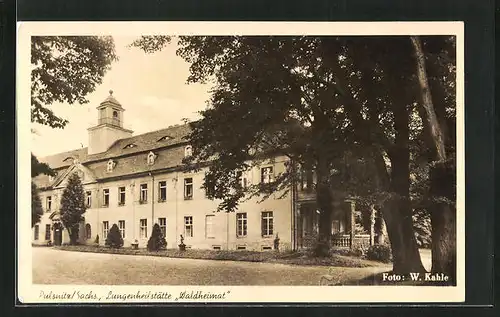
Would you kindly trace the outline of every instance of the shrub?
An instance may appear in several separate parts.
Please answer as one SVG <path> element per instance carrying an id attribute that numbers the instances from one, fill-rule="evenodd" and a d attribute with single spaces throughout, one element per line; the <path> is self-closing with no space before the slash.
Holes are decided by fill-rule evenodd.
<path id="1" fill-rule="evenodd" d="M 147 244 L 147 249 L 150 251 L 158 251 L 162 249 L 166 249 L 167 243 L 160 228 L 158 224 L 153 225 L 153 230 Z"/>
<path id="2" fill-rule="evenodd" d="M 118 226 L 114 223 L 109 232 L 105 242 L 105 245 L 110 247 L 113 248 L 120 248 L 123 246 L 124 242 L 118 227 Z"/>
<path id="3" fill-rule="evenodd" d="M 385 262 L 390 262 L 392 258 L 392 254 L 390 246 L 386 244 L 377 244 L 379 245 L 374 245 L 370 247 L 369 248 L 366 255 L 367 259 L 376 261 Z"/>
<path id="4" fill-rule="evenodd" d="M 95 244 L 98 245 L 99 245 L 99 235 L 96 235 L 96 237 L 94 241 Z"/>
<path id="5" fill-rule="evenodd" d="M 328 243 L 324 241 L 316 240 L 311 249 L 313 257 L 328 257 L 330 254 L 330 247 Z"/>

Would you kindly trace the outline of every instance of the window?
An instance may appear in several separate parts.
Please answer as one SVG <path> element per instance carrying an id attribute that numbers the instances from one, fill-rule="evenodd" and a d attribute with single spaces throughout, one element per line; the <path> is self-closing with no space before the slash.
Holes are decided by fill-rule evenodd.
<path id="1" fill-rule="evenodd" d="M 86 194 L 86 206 L 87 208 L 91 208 L 92 204 L 92 195 L 91 191 L 87 191 Z"/>
<path id="2" fill-rule="evenodd" d="M 89 238 L 90 240 L 92 236 L 91 231 L 91 225 L 87 223 L 85 227 L 85 236 L 88 241 Z"/>
<path id="3" fill-rule="evenodd" d="M 140 203 L 142 204 L 147 203 L 148 195 L 148 184 L 141 184 L 140 187 Z"/>
<path id="4" fill-rule="evenodd" d="M 108 235 L 109 231 L 109 222 L 107 221 L 103 221 L 103 239 L 106 239 Z"/>
<path id="5" fill-rule="evenodd" d="M 167 225 L 166 218 L 159 218 L 158 220 L 160 229 L 163 235 L 163 237 L 166 237 L 166 231 Z"/>
<path id="6" fill-rule="evenodd" d="M 113 117 L 114 119 L 118 119 L 118 113 L 115 109 L 115 111 L 113 111 Z"/>
<path id="7" fill-rule="evenodd" d="M 109 205 L 109 189 L 103 189 L 103 207 L 108 207 Z"/>
<path id="8" fill-rule="evenodd" d="M 143 238 L 147 238 L 147 219 L 140 219 L 140 237 Z"/>
<path id="9" fill-rule="evenodd" d="M 39 240 L 39 225 L 37 225 L 39 224 L 35 225 L 34 230 L 34 240 Z"/>
<path id="10" fill-rule="evenodd" d="M 215 238 L 214 230 L 213 225 L 214 225 L 213 221 L 214 219 L 214 215 L 206 215 L 205 220 L 205 228 L 206 238 Z"/>
<path id="11" fill-rule="evenodd" d="M 168 136 L 164 136 L 159 139 L 158 142 L 164 141 L 168 141 L 173 139 L 173 137 L 166 135 Z"/>
<path id="12" fill-rule="evenodd" d="M 123 239 L 124 237 L 125 239 L 125 221 L 123 220 L 119 220 L 118 226 L 119 228 L 120 233 Z"/>
<path id="13" fill-rule="evenodd" d="M 52 206 L 52 198 L 51 196 L 47 196 L 46 199 L 46 209 L 48 213 L 51 210 Z"/>
<path id="14" fill-rule="evenodd" d="M 272 236 L 273 234 L 273 212 L 269 211 L 265 212 L 262 212 L 261 225 L 261 232 L 262 236 Z"/>
<path id="15" fill-rule="evenodd" d="M 239 237 L 243 237 L 247 235 L 247 213 L 238 213 L 237 216 L 237 236 Z"/>
<path id="16" fill-rule="evenodd" d="M 160 181 L 159 184 L 158 202 L 162 202 L 166 201 L 167 195 L 167 185 L 166 181 Z"/>
<path id="17" fill-rule="evenodd" d="M 193 195 L 193 179 L 191 178 L 185 178 L 184 181 L 184 198 L 185 200 L 192 199 Z"/>
<path id="18" fill-rule="evenodd" d="M 153 152 L 149 152 L 148 156 L 147 157 L 147 163 L 150 165 L 154 164 L 154 163 L 156 156 Z"/>
<path id="19" fill-rule="evenodd" d="M 126 199 L 125 187 L 119 187 L 118 190 L 118 205 L 122 206 L 125 205 L 125 197 Z"/>
<path id="20" fill-rule="evenodd" d="M 45 239 L 46 241 L 51 240 L 51 226 L 50 224 L 46 224 L 45 229 Z"/>
<path id="21" fill-rule="evenodd" d="M 239 180 L 239 182 L 242 188 L 245 189 L 248 187 L 248 176 L 246 172 L 245 173 L 240 171 L 237 173 L 237 177 Z"/>
<path id="22" fill-rule="evenodd" d="M 267 167 L 265 167 L 261 169 L 261 182 L 264 183 L 269 183 L 273 182 L 274 178 L 273 171 L 273 167 L 271 166 Z"/>
<path id="23" fill-rule="evenodd" d="M 238 245 L 240 246 L 237 246 L 237 250 L 246 250 L 246 246 L 242 245 Z"/>
<path id="24" fill-rule="evenodd" d="M 192 216 L 187 216 L 185 217 L 184 218 L 184 224 L 185 222 L 184 233 L 185 237 L 193 237 L 193 220 Z"/>
<path id="25" fill-rule="evenodd" d="M 272 250 L 272 247 L 270 246 L 261 246 L 261 250 L 264 251 Z"/>
<path id="26" fill-rule="evenodd" d="M 115 162 L 114 161 L 110 159 L 107 164 L 107 172 L 112 172 L 115 165 Z"/>
<path id="27" fill-rule="evenodd" d="M 193 146 L 189 145 L 185 147 L 185 157 L 189 157 L 192 156 L 192 147 Z"/>
<path id="28" fill-rule="evenodd" d="M 214 249 L 212 250 L 221 250 L 221 246 L 219 245 L 215 245 L 211 247 Z"/>
<path id="29" fill-rule="evenodd" d="M 128 144 L 122 149 L 124 149 L 133 148 L 137 146 L 136 144 L 132 143 Z"/>

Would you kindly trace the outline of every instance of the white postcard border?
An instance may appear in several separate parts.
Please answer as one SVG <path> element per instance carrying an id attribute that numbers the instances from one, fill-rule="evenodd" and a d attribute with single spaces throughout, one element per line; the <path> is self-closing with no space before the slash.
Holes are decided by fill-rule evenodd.
<path id="1" fill-rule="evenodd" d="M 120 303 L 151 302 L 158 303 L 183 303 L 187 302 L 200 303 L 208 302 L 219 303 L 244 302 L 248 303 L 267 302 L 304 303 L 324 302 L 333 303 L 382 303 L 464 302 L 465 298 L 465 177 L 464 162 L 465 158 L 464 87 L 464 22 L 19 22 L 18 27 L 17 70 L 17 198 L 18 206 L 17 220 L 18 264 L 16 273 L 18 298 L 23 304 L 32 303 Z M 457 286 L 440 287 L 430 286 L 252 286 L 165 286 L 132 285 L 126 286 L 102 285 L 40 285 L 32 284 L 32 272 L 30 203 L 22 197 L 31 197 L 30 188 L 30 146 L 31 142 L 30 125 L 30 35 L 104 35 L 253 35 L 453 35 L 457 35 L 457 115 Z M 109 292 L 127 294 L 166 292 L 172 295 L 172 299 L 105 300 Z M 174 300 L 183 291 L 190 291 L 226 295 L 218 299 Z M 67 294 L 68 299 L 41 299 L 41 292 L 56 294 Z M 101 300 L 78 298 L 79 294 L 93 294 Z"/>

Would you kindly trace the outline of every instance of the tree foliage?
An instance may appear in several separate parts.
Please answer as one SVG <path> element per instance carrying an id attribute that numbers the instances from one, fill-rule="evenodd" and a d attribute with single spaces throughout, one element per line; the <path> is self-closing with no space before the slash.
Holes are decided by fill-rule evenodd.
<path id="1" fill-rule="evenodd" d="M 271 193 L 286 192 L 299 178 L 303 171 L 314 170 L 316 177 L 315 185 L 317 205 L 320 212 L 320 239 L 328 240 L 331 230 L 331 201 L 349 195 L 382 210 L 393 252 L 394 271 L 399 272 L 412 272 L 423 271 L 413 228 L 412 174 L 415 168 L 430 163 L 424 159 L 432 156 L 424 114 L 420 106 L 422 101 L 418 78 L 415 69 L 415 55 L 410 38 L 406 36 L 361 37 L 309 36 L 282 37 L 278 36 L 224 36 L 220 37 L 180 36 L 177 53 L 190 64 L 189 82 L 212 83 L 208 109 L 201 112 L 202 120 L 192 123 L 192 132 L 188 138 L 194 149 L 194 155 L 185 161 L 188 169 L 198 170 L 210 161 L 204 184 L 212 198 L 220 199 L 219 210 L 234 211 L 242 200 L 255 196 L 268 197 Z M 454 75 L 454 40 L 447 37 L 426 37 L 422 40 L 430 70 L 429 87 L 440 98 L 438 114 L 442 121 L 451 124 L 454 119 L 453 85 Z M 277 155 L 286 156 L 290 160 L 285 172 L 276 176 L 274 182 L 253 184 L 241 189 L 239 177 L 248 168 Z M 155 43 L 148 41 L 147 52 L 154 52 L 169 42 L 164 38 Z M 452 135 L 446 142 L 450 147 L 454 144 Z M 435 198 L 428 192 L 422 199 Z"/>
<path id="2" fill-rule="evenodd" d="M 50 168 L 48 164 L 40 162 L 35 155 L 31 154 L 31 176 L 32 178 L 42 174 L 53 176 L 56 176 L 55 171 L 54 171 Z"/>
<path id="3" fill-rule="evenodd" d="M 150 251 L 158 251 L 162 249 L 166 249 L 167 243 L 159 225 L 156 222 L 153 227 L 152 233 L 148 241 L 147 245 L 147 249 Z"/>
<path id="4" fill-rule="evenodd" d="M 105 245 L 110 247 L 113 248 L 120 248 L 123 246 L 124 242 L 122 236 L 116 223 L 114 224 L 113 224 L 109 231 L 108 236 L 107 236 L 105 241 Z"/>
<path id="5" fill-rule="evenodd" d="M 31 185 L 32 198 L 31 205 L 31 220 L 32 218 L 31 227 L 33 228 L 35 224 L 39 222 L 41 217 L 43 214 L 43 212 L 41 200 L 39 196 L 38 190 L 36 185 L 32 182 Z"/>
<path id="6" fill-rule="evenodd" d="M 31 121 L 55 128 L 64 128 L 68 121 L 56 115 L 48 106 L 55 102 L 66 102 L 70 104 L 77 102 L 81 104 L 89 102 L 85 97 L 95 90 L 96 86 L 102 83 L 102 78 L 110 68 L 112 62 L 116 60 L 114 43 L 112 37 L 90 36 L 36 36 L 31 38 L 31 63 L 32 67 L 31 76 Z"/>
<path id="7" fill-rule="evenodd" d="M 83 216 L 86 210 L 85 194 L 81 180 L 77 173 L 74 173 L 69 176 L 66 187 L 63 192 L 61 200 L 60 215 L 62 223 L 68 231 L 70 238 L 70 244 L 77 244 L 79 235 L 79 229 L 80 223 L 84 220 Z"/>

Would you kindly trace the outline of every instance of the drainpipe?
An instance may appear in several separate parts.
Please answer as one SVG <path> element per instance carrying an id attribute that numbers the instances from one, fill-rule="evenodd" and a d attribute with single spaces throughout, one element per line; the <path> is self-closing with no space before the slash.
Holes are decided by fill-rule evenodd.
<path id="1" fill-rule="evenodd" d="M 135 195 L 135 184 L 134 182 L 129 185 L 131 190 L 131 197 L 132 209 L 133 219 L 132 224 L 133 222 L 132 228 L 133 232 L 133 240 L 134 244 L 136 239 L 137 241 L 136 233 L 136 229 L 135 231 L 136 226 L 135 209 L 135 198 L 133 197 L 137 197 Z"/>
<path id="2" fill-rule="evenodd" d="M 97 212 L 96 210 L 97 216 L 97 227 L 96 225 L 98 235 L 102 236 L 102 230 L 100 222 L 100 202 L 99 198 L 100 192 L 100 183 L 97 183 L 97 191 L 96 200 L 93 204 L 97 204 Z M 101 241 L 105 241 L 106 238 L 105 237 L 101 237 L 99 240 L 99 246 L 101 243 Z M 92 206 L 92 200 L 91 202 L 91 208 Z"/>
<path id="3" fill-rule="evenodd" d="M 153 228 L 154 224 L 154 175 L 150 172 L 149 174 L 152 178 L 152 191 L 151 198 L 152 202 L 151 206 L 152 218 L 152 226 L 151 228 Z M 152 229 L 151 230 L 152 233 Z"/>
<path id="4" fill-rule="evenodd" d="M 229 214 L 230 213 L 226 212 L 226 249 L 229 250 Z"/>
<path id="5" fill-rule="evenodd" d="M 175 195 L 175 236 L 176 246 L 178 243 L 178 201 L 178 190 L 179 174 L 180 173 L 176 172 L 176 178 L 174 179 L 175 185 L 174 183 Z"/>

